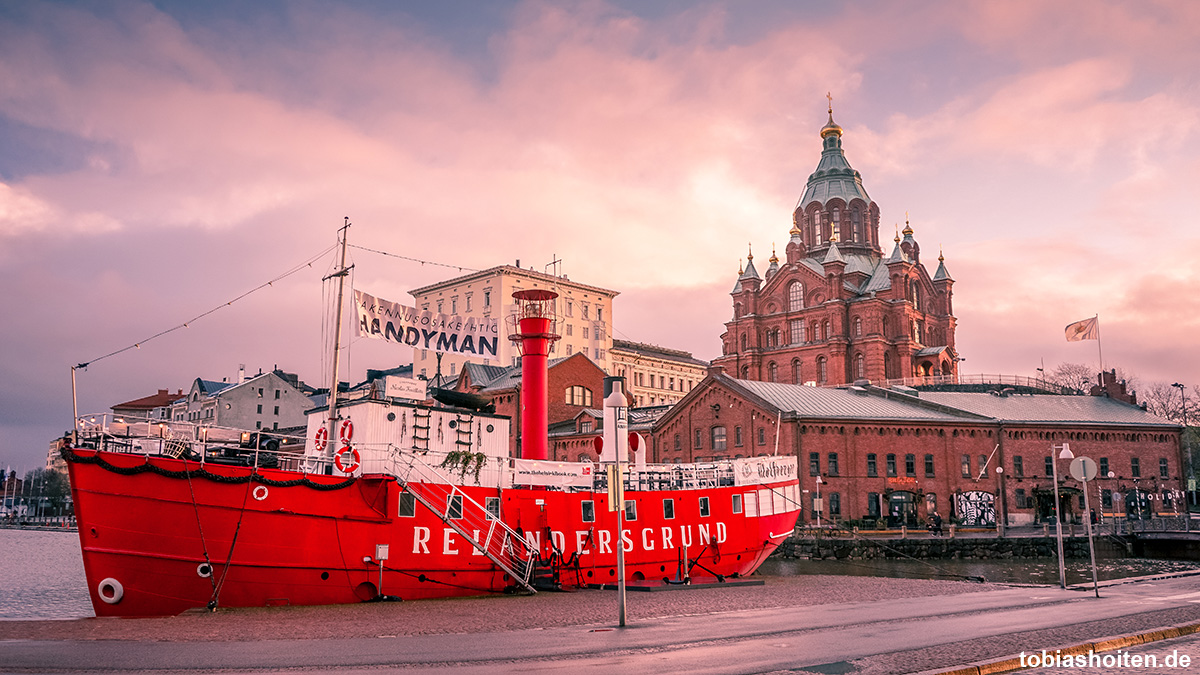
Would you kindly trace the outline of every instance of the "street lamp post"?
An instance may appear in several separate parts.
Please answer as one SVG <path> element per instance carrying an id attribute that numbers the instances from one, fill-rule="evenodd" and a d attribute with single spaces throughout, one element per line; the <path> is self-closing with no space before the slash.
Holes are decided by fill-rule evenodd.
<path id="1" fill-rule="evenodd" d="M 1073 459 L 1074 455 L 1070 450 L 1068 443 L 1064 443 L 1060 446 L 1051 446 L 1052 454 L 1051 458 L 1056 524 L 1056 533 L 1060 587 L 1066 589 L 1064 551 L 1061 522 L 1062 518 L 1061 505 L 1057 471 L 1057 459 Z M 1057 456 L 1053 453 L 1061 447 L 1061 451 Z"/>
<path id="2" fill-rule="evenodd" d="M 1181 410 L 1183 426 L 1183 432 L 1181 436 L 1181 441 L 1184 445 L 1187 462 L 1186 472 L 1180 472 L 1185 476 L 1185 480 L 1194 480 L 1194 471 L 1192 463 L 1191 445 L 1186 441 L 1187 429 L 1187 412 L 1185 390 L 1185 386 L 1181 383 L 1175 382 L 1171 386 L 1180 390 L 1181 398 Z M 1190 502 L 1193 501 L 1195 491 L 1191 489 L 1192 485 L 1188 485 L 1189 488 L 1187 492 L 1188 496 L 1185 500 L 1185 522 L 1190 530 Z"/>
<path id="3" fill-rule="evenodd" d="M 1006 515 L 1002 507 L 1004 504 L 1006 493 L 1003 478 L 1004 470 L 1002 466 L 998 466 L 995 470 L 997 478 L 997 493 L 996 498 L 997 514 L 996 518 L 999 537 L 1005 537 Z"/>
<path id="4" fill-rule="evenodd" d="M 818 528 L 822 528 L 821 515 L 823 508 L 823 503 L 820 496 L 820 487 L 823 482 L 821 476 L 816 476 L 816 487 L 815 508 Z"/>

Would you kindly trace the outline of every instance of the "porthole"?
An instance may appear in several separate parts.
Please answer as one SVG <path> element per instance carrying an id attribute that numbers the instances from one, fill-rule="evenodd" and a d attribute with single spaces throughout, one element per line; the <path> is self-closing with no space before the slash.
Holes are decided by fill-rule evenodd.
<path id="1" fill-rule="evenodd" d="M 494 431 L 494 427 L 492 424 L 488 424 L 486 428 L 486 431 L 490 433 Z"/>
<path id="2" fill-rule="evenodd" d="M 326 572 L 322 572 L 321 577 L 322 580 L 328 580 L 330 575 L 327 571 Z"/>
<path id="3" fill-rule="evenodd" d="M 387 415 L 387 420 L 390 422 L 395 421 L 396 417 L 395 413 L 390 411 Z"/>
<path id="4" fill-rule="evenodd" d="M 197 566 L 197 572 L 198 576 L 202 578 L 206 578 L 211 577 L 212 573 L 212 568 L 210 564 L 206 563 L 202 563 Z"/>
<path id="5" fill-rule="evenodd" d="M 452 420 L 448 422 L 448 427 L 454 430 L 457 426 L 457 421 L 453 420 Z"/>

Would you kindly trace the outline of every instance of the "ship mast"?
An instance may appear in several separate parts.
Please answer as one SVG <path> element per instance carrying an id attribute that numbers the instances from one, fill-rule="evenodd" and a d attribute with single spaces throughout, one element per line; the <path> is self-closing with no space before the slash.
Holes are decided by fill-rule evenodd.
<path id="1" fill-rule="evenodd" d="M 337 402 L 341 340 L 343 317 L 343 304 L 345 279 L 349 271 L 346 265 L 348 230 L 350 226 L 349 218 L 345 217 L 344 225 L 339 231 L 341 251 L 339 268 L 322 280 L 338 277 L 338 290 L 335 314 L 335 334 L 333 348 L 331 383 L 328 398 L 328 444 L 331 454 L 336 452 L 335 447 L 335 442 L 337 430 Z"/>

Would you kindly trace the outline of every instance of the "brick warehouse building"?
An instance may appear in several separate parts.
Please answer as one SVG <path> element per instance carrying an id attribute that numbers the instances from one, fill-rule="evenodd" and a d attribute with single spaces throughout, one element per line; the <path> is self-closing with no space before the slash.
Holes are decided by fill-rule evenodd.
<path id="1" fill-rule="evenodd" d="M 824 518 L 834 522 L 851 520 L 917 526 L 937 510 L 943 517 L 970 526 L 1019 525 L 1043 522 L 1052 515 L 1053 489 L 1049 463 L 1050 446 L 1067 442 L 1076 456 L 1089 456 L 1100 464 L 1101 475 L 1115 474 L 1093 482 L 1090 498 L 1095 509 L 1125 515 L 1173 512 L 1183 492 L 1181 428 L 1120 400 L 1103 396 L 938 392 L 860 385 L 832 388 L 732 379 L 717 368 L 654 425 L 651 462 L 690 462 L 722 457 L 793 454 L 799 459 L 804 503 L 802 523 L 815 521 L 814 501 L 819 476 Z M 1068 462 L 1061 460 L 1058 469 L 1065 517 L 1078 521 L 1083 515 L 1081 485 L 1068 475 Z"/>
<path id="2" fill-rule="evenodd" d="M 775 382 L 837 384 L 867 378 L 876 381 L 913 377 L 954 376 L 958 373 L 952 295 L 953 282 L 940 255 L 938 268 L 931 277 L 921 260 L 919 247 L 907 222 L 902 241 L 898 232 L 891 255 L 884 258 L 879 239 L 879 208 L 864 189 L 860 174 L 849 165 L 841 146 L 842 129 L 833 120 L 831 107 L 828 124 L 820 130 L 823 146 L 820 161 L 794 211 L 783 265 L 773 251 L 764 277 L 759 276 L 750 253 L 732 291 L 733 317 L 722 336 L 722 355 L 713 361 L 741 379 Z"/>

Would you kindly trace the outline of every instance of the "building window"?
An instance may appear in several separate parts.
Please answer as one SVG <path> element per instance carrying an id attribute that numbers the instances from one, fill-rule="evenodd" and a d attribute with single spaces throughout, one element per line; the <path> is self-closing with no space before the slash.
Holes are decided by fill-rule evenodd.
<path id="1" fill-rule="evenodd" d="M 800 319 L 794 319 L 789 322 L 790 340 L 791 344 L 801 344 L 805 342 L 806 338 L 804 321 Z"/>
<path id="2" fill-rule="evenodd" d="M 594 428 L 594 422 L 591 420 L 582 420 L 581 422 L 580 429 L 581 433 L 589 433 L 593 432 Z"/>
<path id="3" fill-rule="evenodd" d="M 1023 456 L 1014 456 L 1013 461 L 1014 477 L 1024 477 Z"/>
<path id="4" fill-rule="evenodd" d="M 789 301 L 789 311 L 796 311 L 804 308 L 804 290 L 801 282 L 795 281 L 790 284 L 788 293 Z"/>
<path id="5" fill-rule="evenodd" d="M 1107 478 L 1109 473 L 1109 458 L 1105 457 L 1100 457 L 1099 462 L 1098 477 L 1103 478 Z"/>
<path id="6" fill-rule="evenodd" d="M 768 382 L 777 382 L 777 368 L 776 363 L 772 361 L 768 366 Z"/>
<path id="7" fill-rule="evenodd" d="M 278 417 L 280 408 L 277 404 L 274 408 L 273 414 Z"/>
<path id="8" fill-rule="evenodd" d="M 461 519 L 463 516 L 463 499 L 462 495 L 451 495 L 447 497 L 447 517 L 450 519 Z"/>
<path id="9" fill-rule="evenodd" d="M 457 297 L 453 297 L 451 300 L 451 314 L 457 314 Z"/>
<path id="10" fill-rule="evenodd" d="M 490 291 L 484 291 L 483 298 L 484 296 L 484 309 L 490 309 L 491 305 L 490 298 L 491 300 L 491 295 Z"/>
<path id="11" fill-rule="evenodd" d="M 863 379 L 865 376 L 865 357 L 860 353 L 855 356 L 855 379 Z"/>
<path id="12" fill-rule="evenodd" d="M 595 514 L 594 501 L 590 500 L 584 500 L 581 502 L 582 508 L 581 517 L 582 515 L 582 522 L 588 523 L 595 522 Z"/>
<path id="13" fill-rule="evenodd" d="M 854 321 L 854 333 L 855 337 L 862 337 L 862 322 L 861 318 L 856 317 Z"/>
<path id="14" fill-rule="evenodd" d="M 1050 456 L 1044 456 L 1044 476 L 1048 477 L 1052 477 L 1054 474 L 1054 469 L 1053 458 Z"/>
<path id="15" fill-rule="evenodd" d="M 829 494 L 829 513 L 831 516 L 840 515 L 840 493 L 836 492 Z"/>
<path id="16" fill-rule="evenodd" d="M 726 428 L 723 426 L 716 426 L 711 429 L 712 439 L 712 451 L 722 451 L 726 450 Z"/>
<path id="17" fill-rule="evenodd" d="M 875 453 L 869 453 L 867 456 L 867 477 L 877 477 L 877 457 Z"/>
<path id="18" fill-rule="evenodd" d="M 1026 508 L 1026 489 L 1019 489 L 1014 490 L 1015 504 L 1016 508 Z"/>
<path id="19" fill-rule="evenodd" d="M 262 404 L 258 404 L 257 407 L 257 414 L 262 414 L 262 410 L 263 408 Z"/>
<path id="20" fill-rule="evenodd" d="M 816 452 L 809 452 L 809 472 L 810 476 L 820 476 L 820 454 Z"/>
<path id="21" fill-rule="evenodd" d="M 588 407 L 592 405 L 592 392 L 587 388 L 581 385 L 575 385 L 566 389 L 565 403 L 568 405 Z"/>
<path id="22" fill-rule="evenodd" d="M 275 391 L 274 389 L 274 397 L 276 400 L 280 399 L 280 390 L 276 389 Z"/>
<path id="23" fill-rule="evenodd" d="M 962 477 L 967 478 L 971 477 L 971 468 L 970 455 L 964 454 L 961 459 L 961 469 Z"/>
<path id="24" fill-rule="evenodd" d="M 817 358 L 818 374 L 818 382 L 824 385 L 827 381 L 827 360 L 823 355 Z"/>
<path id="25" fill-rule="evenodd" d="M 732 511 L 734 514 L 738 514 L 742 513 L 742 494 L 733 494 L 732 497 Z"/>
<path id="26" fill-rule="evenodd" d="M 709 497 L 699 497 L 699 513 L 701 517 L 708 517 L 710 514 L 710 508 Z"/>
<path id="27" fill-rule="evenodd" d="M 1131 478 L 1141 478 L 1140 459 L 1141 458 L 1133 457 L 1130 459 L 1131 471 Z"/>
<path id="28" fill-rule="evenodd" d="M 696 429 L 694 435 L 694 449 L 702 449 L 702 429 Z"/>
<path id="29" fill-rule="evenodd" d="M 931 454 L 926 454 L 924 459 L 925 469 L 925 477 L 935 477 L 934 462 L 934 456 Z"/>
<path id="30" fill-rule="evenodd" d="M 829 453 L 827 459 L 827 468 L 829 476 L 839 476 L 839 462 L 837 453 Z"/>
<path id="31" fill-rule="evenodd" d="M 571 324 L 567 324 L 566 327 L 566 336 L 573 336 L 573 325 Z"/>
<path id="32" fill-rule="evenodd" d="M 681 441 L 681 434 L 674 434 L 674 450 L 678 452 L 682 450 Z"/>
<path id="33" fill-rule="evenodd" d="M 915 455 L 910 453 L 905 455 L 905 466 L 906 476 L 911 477 L 916 477 L 915 464 Z"/>
<path id="34" fill-rule="evenodd" d="M 889 453 L 886 457 L 886 464 L 887 476 L 892 477 L 896 477 L 897 475 L 896 454 Z"/>
<path id="35" fill-rule="evenodd" d="M 674 503 L 673 499 L 668 498 L 663 500 L 663 515 L 665 520 L 671 520 L 675 518 Z"/>
<path id="36" fill-rule="evenodd" d="M 1169 466 L 1167 458 L 1160 458 L 1159 463 L 1159 474 L 1160 478 L 1165 479 L 1169 479 Z"/>
<path id="37" fill-rule="evenodd" d="M 757 445 L 762 446 L 766 444 L 765 435 L 765 430 L 762 426 L 757 429 Z"/>
<path id="38" fill-rule="evenodd" d="M 792 379 L 794 384 L 803 384 L 802 376 L 801 361 L 795 358 L 792 362 Z"/>
<path id="39" fill-rule="evenodd" d="M 625 521 L 637 521 L 637 516 L 636 501 L 632 499 L 625 500 Z"/>
<path id="40" fill-rule="evenodd" d="M 867 516 L 873 518 L 880 518 L 880 493 L 870 492 L 867 495 Z"/>
<path id="41" fill-rule="evenodd" d="M 1111 489 L 1103 489 L 1101 495 L 1102 509 L 1106 509 L 1111 510 L 1113 506 L 1113 494 Z"/>
<path id="42" fill-rule="evenodd" d="M 743 447 L 743 434 L 741 426 L 735 426 L 735 447 Z"/>

